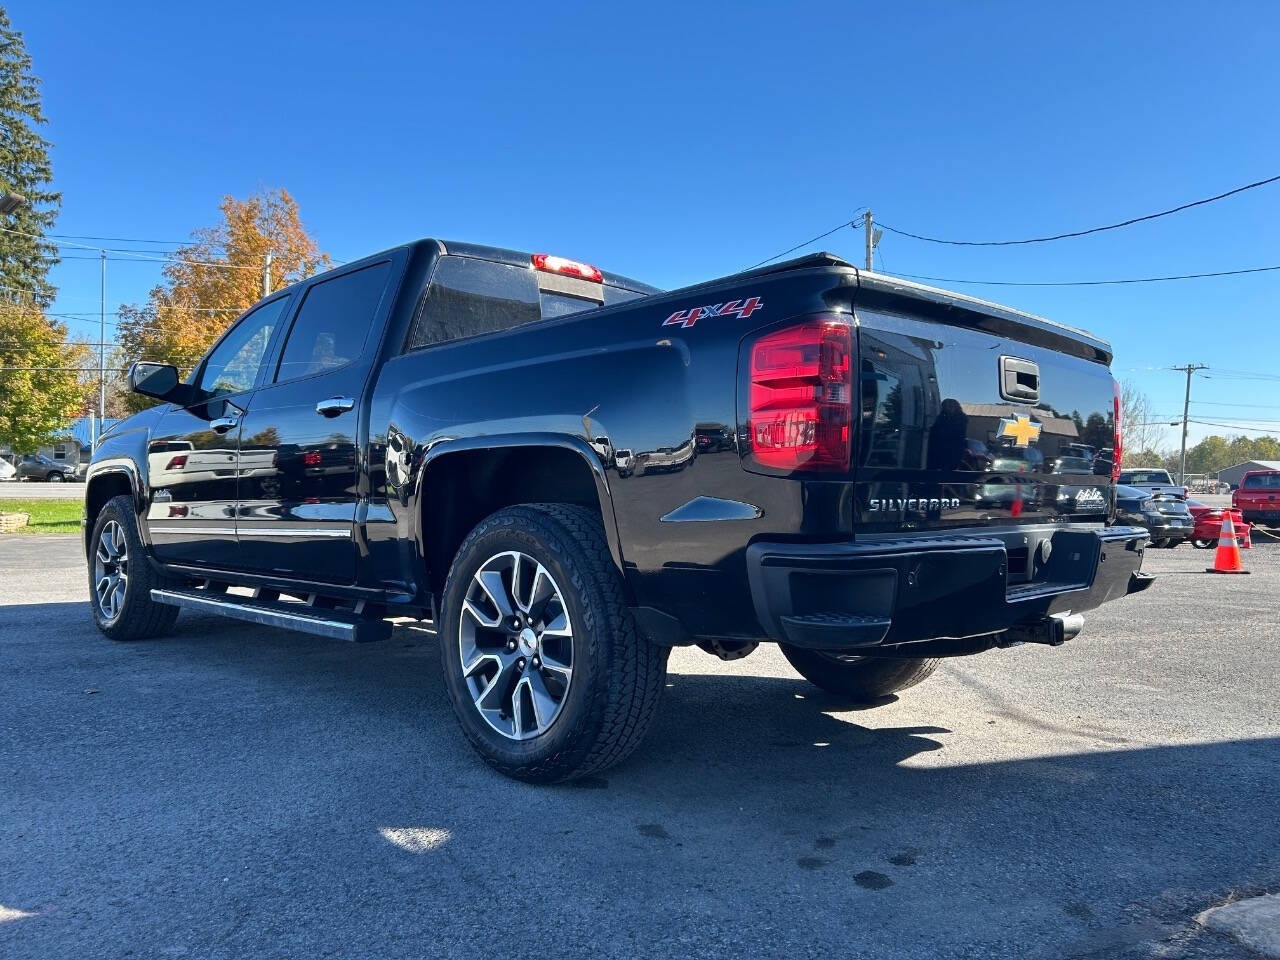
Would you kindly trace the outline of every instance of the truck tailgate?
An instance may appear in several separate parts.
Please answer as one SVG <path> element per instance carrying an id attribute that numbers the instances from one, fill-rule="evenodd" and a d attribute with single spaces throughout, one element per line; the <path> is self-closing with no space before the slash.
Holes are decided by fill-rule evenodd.
<path id="1" fill-rule="evenodd" d="M 1017 318 L 885 294 L 863 288 L 857 296 L 859 423 L 854 443 L 855 529 L 875 532 L 1107 519 L 1113 504 L 1112 459 L 1115 442 L 1115 388 L 1105 355 L 1086 334 L 1077 343 L 1070 328 L 1018 322 Z"/>

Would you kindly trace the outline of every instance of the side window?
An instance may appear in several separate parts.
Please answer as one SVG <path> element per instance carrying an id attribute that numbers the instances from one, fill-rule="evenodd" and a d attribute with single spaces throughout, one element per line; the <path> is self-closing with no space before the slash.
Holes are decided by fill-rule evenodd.
<path id="1" fill-rule="evenodd" d="M 391 262 L 384 262 L 317 283 L 308 290 L 287 339 L 275 382 L 299 378 L 344 366 L 359 358 L 363 350 L 391 271 Z"/>
<path id="2" fill-rule="evenodd" d="M 205 397 L 215 397 L 249 390 L 255 383 L 273 333 L 290 298 L 285 296 L 265 304 L 246 315 L 215 348 L 206 361 L 197 386 Z"/>
<path id="3" fill-rule="evenodd" d="M 455 339 L 504 330 L 542 319 L 538 287 L 532 269 L 467 257 L 447 256 L 441 259 L 434 272 L 425 304 L 415 322 L 407 343 L 410 350 Z"/>

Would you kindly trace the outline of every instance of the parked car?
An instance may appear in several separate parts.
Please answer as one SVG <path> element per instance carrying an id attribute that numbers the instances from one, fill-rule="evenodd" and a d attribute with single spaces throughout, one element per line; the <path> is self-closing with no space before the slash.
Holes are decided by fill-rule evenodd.
<path id="1" fill-rule="evenodd" d="M 1263 470 L 1245 472 L 1238 488 L 1232 495 L 1232 506 L 1241 513 L 1245 520 L 1251 523 L 1262 524 L 1274 529 L 1280 528 L 1280 471 Z"/>
<path id="2" fill-rule="evenodd" d="M 1112 476 L 1025 474 L 1037 496 L 978 506 L 991 473 L 961 469 L 979 440 L 1012 464 L 1042 464 L 1073 437 L 1046 429 L 1050 409 L 1121 427 L 1109 344 L 1082 331 L 954 293 L 860 271 L 828 253 L 809 256 L 670 292 L 557 257 L 424 239 L 335 269 L 273 294 L 239 318 L 182 383 L 174 366 L 138 362 L 129 373 L 131 389 L 161 402 L 112 428 L 94 454 L 84 504 L 90 614 L 104 635 L 121 641 L 170 631 L 181 607 L 342 638 L 388 637 L 390 617 L 430 618 L 438 634 L 445 689 L 466 738 L 493 767 L 526 781 L 562 781 L 613 765 L 638 745 L 656 709 L 671 646 L 692 645 L 731 660 L 773 641 L 806 679 L 851 700 L 872 702 L 927 678 L 941 659 L 1029 642 L 1058 646 L 1081 631 L 1084 612 L 1151 585 L 1140 569 L 1148 534 L 1141 526 L 1112 525 Z M 191 468 L 199 451 L 228 452 L 236 469 Z M 225 589 L 256 587 L 252 599 Z"/>
<path id="3" fill-rule="evenodd" d="M 13 481 L 16 479 L 17 473 L 16 469 L 11 461 L 5 456 L 0 456 L 0 482 Z"/>
<path id="4" fill-rule="evenodd" d="M 41 454 L 30 454 L 17 457 L 15 464 L 18 480 L 51 482 L 60 483 L 68 479 L 72 471 L 66 465 L 60 464 Z"/>
<path id="5" fill-rule="evenodd" d="M 1177 497 L 1184 499 L 1188 496 L 1187 487 L 1180 485 L 1174 484 L 1167 470 L 1145 468 L 1124 470 L 1120 472 L 1118 480 L 1120 484 L 1144 490 L 1149 493 Z"/>
<path id="6" fill-rule="evenodd" d="M 1121 484 L 1116 487 L 1118 521 L 1148 528 L 1152 547 L 1174 548 L 1193 535 L 1194 523 L 1186 501 L 1179 497 L 1161 494 L 1153 494 L 1146 490 Z"/>
<path id="7" fill-rule="evenodd" d="M 1228 508 L 1213 507 L 1194 500 L 1187 500 L 1187 506 L 1193 518 L 1194 528 L 1190 539 L 1194 547 L 1205 549 L 1217 547 L 1220 537 L 1224 514 L 1231 513 L 1233 526 L 1238 541 L 1242 542 L 1251 529 L 1239 511 Z"/>

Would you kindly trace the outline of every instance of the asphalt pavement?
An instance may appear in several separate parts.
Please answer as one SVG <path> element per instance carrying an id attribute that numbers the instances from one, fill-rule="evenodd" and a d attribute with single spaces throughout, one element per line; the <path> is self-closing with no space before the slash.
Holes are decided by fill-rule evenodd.
<path id="1" fill-rule="evenodd" d="M 0 483 L 0 499 L 82 500 L 86 487 L 85 483 L 71 482 L 56 483 L 7 481 Z"/>
<path id="2" fill-rule="evenodd" d="M 854 710 L 803 682 L 772 647 L 727 664 L 696 651 L 676 650 L 661 715 L 644 747 L 624 765 L 574 786 L 536 788 L 503 779 L 476 760 L 457 729 L 442 687 L 435 635 L 418 626 L 400 626 L 388 643 L 356 646 L 184 613 L 174 637 L 132 644 L 110 643 L 94 630 L 75 536 L 0 537 L 0 958 L 126 957 L 724 956 L 984 958 L 1242 958 L 1252 955 L 1226 934 L 1200 926 L 1195 917 L 1232 899 L 1280 890 L 1280 629 L 1280 541 L 1260 536 L 1245 557 L 1252 576 L 1206 576 L 1211 550 L 1150 550 L 1146 569 L 1163 575 L 1151 590 L 1088 615 L 1082 635 L 1062 648 L 1024 647 L 946 662 L 932 679 L 875 709 Z"/>

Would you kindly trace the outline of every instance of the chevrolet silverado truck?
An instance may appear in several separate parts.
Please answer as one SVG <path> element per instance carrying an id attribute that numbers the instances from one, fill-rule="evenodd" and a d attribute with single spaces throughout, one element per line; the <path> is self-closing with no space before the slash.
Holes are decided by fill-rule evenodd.
<path id="1" fill-rule="evenodd" d="M 823 253 L 668 292 L 559 257 L 423 239 L 327 272 L 268 296 L 235 321 L 184 381 L 172 365 L 135 363 L 130 387 L 159 402 L 106 433 L 88 470 L 84 524 L 92 616 L 107 638 L 131 641 L 172 631 L 181 608 L 358 641 L 388 636 L 394 618 L 429 620 L 437 633 L 445 686 L 463 733 L 486 761 L 508 775 L 539 783 L 575 778 L 618 762 L 638 745 L 655 712 L 672 646 L 693 645 L 730 660 L 774 641 L 804 678 L 848 701 L 874 702 L 926 678 L 941 659 L 1024 643 L 1060 644 L 1079 633 L 1085 611 L 1150 585 L 1141 567 L 1148 531 L 1114 524 L 1115 475 L 1098 476 L 1080 448 L 1120 450 L 1119 403 L 1108 344 L 1084 332 L 978 300 L 863 271 Z"/>

